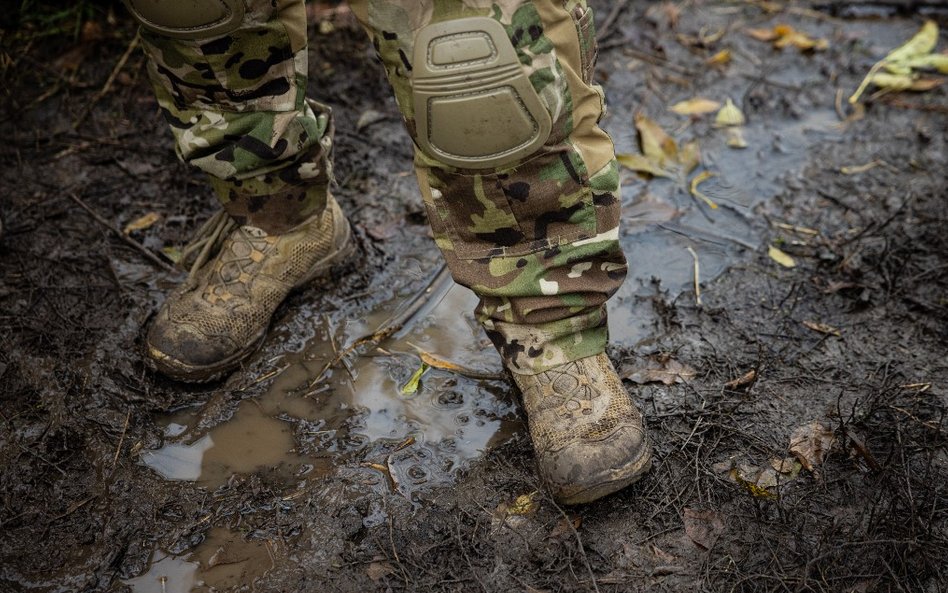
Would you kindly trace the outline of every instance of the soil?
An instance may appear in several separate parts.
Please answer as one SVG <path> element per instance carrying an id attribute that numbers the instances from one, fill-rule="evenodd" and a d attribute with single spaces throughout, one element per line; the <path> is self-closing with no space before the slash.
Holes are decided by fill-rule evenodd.
<path id="1" fill-rule="evenodd" d="M 440 263 L 410 171 L 411 147 L 370 46 L 343 5 L 311 4 L 310 94 L 333 106 L 338 118 L 337 195 L 357 229 L 360 251 L 354 263 L 282 305 L 264 347 L 242 368 L 216 385 L 188 386 L 153 375 L 140 361 L 141 328 L 182 276 L 147 259 L 185 242 L 216 208 L 203 177 L 177 162 L 144 75 L 144 58 L 135 50 L 122 62 L 136 30 L 120 5 L 86 3 L 56 20 L 51 6 L 3 15 L 0 201 L 0 496 L 0 590 L 40 592 L 317 591 L 948 591 L 948 229 L 946 88 L 868 97 L 862 118 L 844 101 L 875 61 L 913 35 L 926 17 L 948 25 L 948 13 L 935 2 L 596 2 L 603 41 L 598 73 L 611 108 L 604 124 L 622 152 L 637 152 L 632 114 L 648 114 L 680 141 L 699 140 L 704 169 L 717 175 L 699 187 L 720 207 L 714 210 L 674 182 L 624 172 L 626 225 L 622 240 L 632 265 L 630 280 L 612 305 L 612 357 L 644 412 L 656 447 L 654 468 L 639 484 L 593 504 L 563 509 L 543 493 L 515 394 L 469 313 L 472 295 L 439 280 Z M 745 111 L 747 150 L 733 150 L 709 117 L 691 119 L 670 113 L 668 105 L 696 96 L 733 99 Z M 396 336 L 325 371 L 334 354 L 415 300 L 425 305 Z M 830 42 L 826 51 L 776 50 L 745 32 L 784 23 Z M 405 387 L 420 363 L 415 347 L 466 367 L 462 373 L 430 369 L 415 392 Z M 789 450 L 803 433 L 820 442 L 821 457 L 802 469 Z M 128 235 L 140 248 L 117 236 L 127 224 L 152 211 L 159 221 Z M 733 53 L 731 65 L 711 68 L 706 60 L 724 48 Z M 783 267 L 768 255 L 772 246 L 793 257 L 796 267 Z M 701 265 L 698 298 L 690 246 Z"/>

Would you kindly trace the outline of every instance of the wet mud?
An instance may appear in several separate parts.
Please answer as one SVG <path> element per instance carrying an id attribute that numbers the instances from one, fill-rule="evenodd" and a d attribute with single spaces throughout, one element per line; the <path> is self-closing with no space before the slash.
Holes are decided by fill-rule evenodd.
<path id="1" fill-rule="evenodd" d="M 43 32 L 44 21 L 29 21 L 3 33 L 0 199 L 0 548 L 0 590 L 37 592 L 350 591 L 943 591 L 948 578 L 948 460 L 945 419 L 948 402 L 947 91 L 876 97 L 858 120 L 840 102 L 878 57 L 910 37 L 926 16 L 948 26 L 948 15 L 929 3 L 657 3 L 634 0 L 614 14 L 617 3 L 595 2 L 603 29 L 598 74 L 611 109 L 603 121 L 621 153 L 638 153 L 633 114 L 646 113 L 679 141 L 698 140 L 707 178 L 700 189 L 718 208 L 696 198 L 684 183 L 623 171 L 623 247 L 630 261 L 630 279 L 610 305 L 611 355 L 645 416 L 656 447 L 654 469 L 640 484 L 591 505 L 563 509 L 543 494 L 516 393 L 473 315 L 474 294 L 445 280 L 412 175 L 410 146 L 371 49 L 342 4 L 311 3 L 311 93 L 337 111 L 337 195 L 356 227 L 360 248 L 355 260 L 281 306 L 264 346 L 243 367 L 217 384 L 190 387 L 153 375 L 140 363 L 141 328 L 181 275 L 159 269 L 82 209 L 80 201 L 118 229 L 149 211 L 159 222 L 129 236 L 151 251 L 182 245 L 215 207 L 203 179 L 177 162 L 144 78 L 142 56 L 132 53 L 108 93 L 99 93 L 135 32 L 120 6 L 96 2 L 75 17 L 108 29 Z M 667 107 L 694 96 L 734 100 L 746 114 L 745 150 L 732 149 L 712 118 L 678 117 Z M 783 472 L 794 432 L 814 421 L 826 426 L 834 441 L 819 467 Z M 830 41 L 826 52 L 777 51 L 744 32 L 785 23 Z M 707 59 L 723 48 L 735 56 L 727 68 L 708 67 Z M 767 256 L 772 245 L 794 258 L 796 267 L 784 268 Z M 394 336 L 364 343 L 399 319 Z M 697 258 L 701 298 L 694 290 Z"/>

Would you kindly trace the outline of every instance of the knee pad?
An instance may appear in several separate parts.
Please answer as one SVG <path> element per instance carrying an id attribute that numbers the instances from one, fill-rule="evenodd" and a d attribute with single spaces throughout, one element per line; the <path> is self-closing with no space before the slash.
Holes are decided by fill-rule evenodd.
<path id="1" fill-rule="evenodd" d="M 204 39 L 224 34 L 238 27 L 242 21 L 245 9 L 243 0 L 123 0 L 130 12 L 145 28 L 165 36 L 183 39 Z"/>
<path id="2" fill-rule="evenodd" d="M 467 169 L 489 169 L 512 163 L 539 150 L 549 138 L 552 128 L 551 116 L 521 65 L 516 52 L 501 23 L 487 17 L 471 17 L 430 24 L 416 34 L 413 56 L 412 87 L 418 145 L 428 154 L 449 165 Z"/>

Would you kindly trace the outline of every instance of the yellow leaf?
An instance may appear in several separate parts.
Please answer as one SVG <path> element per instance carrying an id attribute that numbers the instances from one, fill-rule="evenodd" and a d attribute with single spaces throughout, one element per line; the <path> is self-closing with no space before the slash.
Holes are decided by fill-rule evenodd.
<path id="1" fill-rule="evenodd" d="M 700 165 L 701 158 L 699 145 L 697 141 L 693 141 L 684 145 L 681 149 L 679 156 L 679 161 L 682 166 L 683 170 L 686 175 L 691 173 L 696 168 Z"/>
<path id="2" fill-rule="evenodd" d="M 715 174 L 708 171 L 704 171 L 698 175 L 691 181 L 690 188 L 690 192 L 693 196 L 702 200 L 706 203 L 713 209 L 717 209 L 718 205 L 705 194 L 700 191 L 698 187 L 701 183 L 715 177 Z"/>
<path id="3" fill-rule="evenodd" d="M 425 363 L 422 363 L 409 380 L 401 389 L 401 393 L 404 395 L 414 395 L 418 390 L 420 385 L 420 381 L 424 373 L 428 370 L 429 366 Z"/>
<path id="4" fill-rule="evenodd" d="M 933 89 L 944 83 L 945 79 L 918 78 L 912 75 L 902 75 L 878 73 L 871 77 L 871 83 L 883 89 L 893 91 L 906 91 L 925 92 Z"/>
<path id="5" fill-rule="evenodd" d="M 715 126 L 722 127 L 741 126 L 746 123 L 746 119 L 742 111 L 735 105 L 731 99 L 727 99 L 726 103 L 723 108 L 719 111 L 715 119 Z"/>
<path id="6" fill-rule="evenodd" d="M 737 127 L 731 127 L 726 130 L 727 140 L 726 142 L 729 147 L 737 149 L 744 149 L 748 147 L 748 144 L 743 134 L 743 128 Z"/>
<path id="7" fill-rule="evenodd" d="M 930 54 L 913 58 L 909 60 L 899 63 L 910 70 L 915 69 L 933 69 L 948 75 L 948 54 Z"/>
<path id="8" fill-rule="evenodd" d="M 533 512 L 536 508 L 536 503 L 534 499 L 537 493 L 537 491 L 529 494 L 519 496 L 507 510 L 507 515 L 525 515 Z"/>
<path id="9" fill-rule="evenodd" d="M 733 58 L 732 50 L 726 49 L 718 52 L 711 57 L 707 61 L 708 64 L 716 66 L 729 64 Z"/>
<path id="10" fill-rule="evenodd" d="M 171 246 L 162 248 L 163 254 L 171 261 L 176 264 L 179 262 L 182 256 L 181 248 Z"/>
<path id="11" fill-rule="evenodd" d="M 708 114 L 719 110 L 722 106 L 719 102 L 704 98 L 697 97 L 677 103 L 668 109 L 680 115 L 692 116 Z"/>
<path id="12" fill-rule="evenodd" d="M 782 266 L 789 268 L 793 268 L 797 265 L 794 259 L 789 255 L 774 246 L 770 246 L 768 256 Z"/>
<path id="13" fill-rule="evenodd" d="M 635 124 L 639 134 L 640 146 L 644 155 L 655 160 L 662 165 L 667 161 L 677 161 L 678 147 L 676 142 L 656 123 L 644 115 L 638 114 L 635 118 Z"/>
<path id="14" fill-rule="evenodd" d="M 665 177 L 672 178 L 673 174 L 653 161 L 640 154 L 617 154 L 616 157 L 619 163 L 628 168 L 637 172 L 644 173 L 658 177 Z"/>
<path id="15" fill-rule="evenodd" d="M 773 42 L 775 48 L 781 49 L 788 47 L 794 47 L 802 51 L 821 51 L 829 48 L 829 42 L 825 39 L 815 39 L 804 33 L 799 31 L 788 25 L 784 24 L 780 24 L 771 29 L 748 29 L 747 32 L 750 36 L 761 41 L 768 41 Z"/>
<path id="16" fill-rule="evenodd" d="M 160 215 L 156 212 L 149 212 L 126 225 L 122 232 L 127 235 L 133 232 L 147 229 L 156 223 L 160 219 Z"/>
<path id="17" fill-rule="evenodd" d="M 932 52 L 937 45 L 939 34 L 939 30 L 937 25 L 933 20 L 928 20 L 914 37 L 904 44 L 890 52 L 886 57 L 884 61 L 894 63 L 912 59 Z"/>
<path id="18" fill-rule="evenodd" d="M 748 35 L 758 40 L 763 41 L 772 41 L 778 38 L 780 36 L 772 29 L 755 29 L 747 29 L 746 31 Z"/>

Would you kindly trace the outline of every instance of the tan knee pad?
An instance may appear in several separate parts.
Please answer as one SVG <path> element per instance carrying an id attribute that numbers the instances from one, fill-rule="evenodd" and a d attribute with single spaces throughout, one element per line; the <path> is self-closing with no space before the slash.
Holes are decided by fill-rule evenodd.
<path id="1" fill-rule="evenodd" d="M 471 17 L 462 19 L 430 24 L 416 34 L 413 58 L 412 85 L 418 144 L 425 152 L 448 165 L 469 169 L 495 168 L 512 163 L 539 150 L 549 138 L 552 128 L 552 118 L 521 65 L 516 52 L 501 24 L 489 17 Z"/>
<path id="2" fill-rule="evenodd" d="M 244 0 L 123 0 L 130 12 L 145 28 L 165 36 L 184 39 L 203 39 L 222 35 L 238 27 L 242 21 L 244 14 Z"/>

